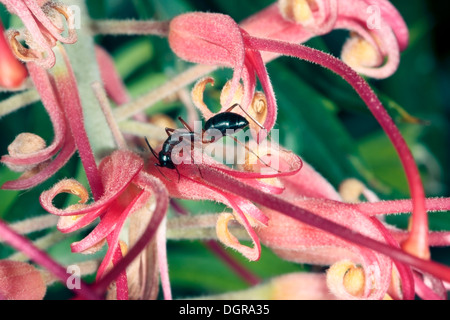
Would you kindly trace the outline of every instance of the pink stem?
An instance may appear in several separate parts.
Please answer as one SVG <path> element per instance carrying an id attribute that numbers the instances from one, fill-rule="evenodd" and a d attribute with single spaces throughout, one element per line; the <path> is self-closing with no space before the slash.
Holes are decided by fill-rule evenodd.
<path id="1" fill-rule="evenodd" d="M 425 258 L 429 258 L 428 238 L 428 219 L 425 207 L 425 195 L 420 175 L 418 169 L 411 152 L 397 127 L 373 91 L 369 86 L 365 80 L 346 64 L 340 60 L 326 53 L 302 45 L 267 39 L 260 39 L 249 36 L 245 36 L 246 43 L 251 48 L 257 50 L 273 52 L 289 56 L 294 56 L 300 59 L 316 63 L 324 67 L 329 69 L 339 75 L 348 82 L 361 97 L 380 124 L 392 142 L 398 154 L 404 168 L 409 184 L 411 194 L 413 201 L 413 220 L 410 237 L 404 245 L 404 248 L 410 252 Z"/>
<path id="2" fill-rule="evenodd" d="M 393 247 L 372 239 L 357 232 L 334 222 L 316 215 L 309 211 L 301 208 L 275 195 L 263 192 L 252 187 L 244 184 L 237 180 L 207 166 L 201 168 L 204 181 L 208 182 L 209 184 L 240 196 L 293 218 L 299 221 L 327 232 L 343 239 L 379 252 L 386 255 L 397 261 L 402 262 L 435 276 L 446 281 L 450 281 L 450 268 L 444 265 L 431 261 L 422 259 L 412 255 L 398 248 Z"/>
<path id="3" fill-rule="evenodd" d="M 228 253 L 227 251 L 214 240 L 205 241 L 205 245 L 215 254 L 223 261 L 242 279 L 249 285 L 253 286 L 261 282 L 261 279 L 248 270 Z"/>
<path id="4" fill-rule="evenodd" d="M 170 199 L 170 203 L 171 207 L 175 210 L 177 214 L 184 215 L 189 215 L 189 212 L 180 204 L 174 199 Z"/>
<path id="5" fill-rule="evenodd" d="M 18 234 L 2 221 L 0 221 L 0 237 L 7 243 L 17 250 L 27 255 L 33 261 L 45 268 L 57 277 L 61 281 L 65 284 L 70 276 L 66 269 L 56 262 L 44 252 L 35 247 L 28 239 L 23 236 Z M 80 288 L 75 290 L 75 293 L 85 298 L 95 300 L 101 299 L 100 295 L 94 292 L 88 284 L 81 283 Z"/>

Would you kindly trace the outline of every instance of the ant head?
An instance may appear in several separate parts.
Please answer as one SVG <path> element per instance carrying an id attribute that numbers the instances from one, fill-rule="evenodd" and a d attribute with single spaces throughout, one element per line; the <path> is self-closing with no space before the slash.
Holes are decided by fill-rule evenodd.
<path id="1" fill-rule="evenodd" d="M 160 167 L 164 167 L 170 169 L 174 169 L 176 168 L 175 165 L 172 160 L 170 156 L 166 154 L 160 153 L 158 158 Z"/>

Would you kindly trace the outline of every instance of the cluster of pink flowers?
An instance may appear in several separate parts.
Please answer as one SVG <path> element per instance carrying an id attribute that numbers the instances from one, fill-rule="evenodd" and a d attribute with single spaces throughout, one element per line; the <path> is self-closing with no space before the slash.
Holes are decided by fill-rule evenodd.
<path id="1" fill-rule="evenodd" d="M 96 281 L 73 291 L 81 298 L 97 299 L 106 297 L 121 299 L 150 299 L 156 297 L 160 278 L 166 300 L 172 298 L 166 254 L 166 228 L 171 222 L 178 228 L 215 228 L 218 240 L 253 261 L 260 259 L 262 243 L 283 259 L 299 263 L 330 266 L 326 274 L 293 274 L 275 279 L 271 298 L 292 299 L 413 299 L 416 294 L 425 299 L 446 299 L 446 283 L 450 281 L 450 268 L 430 260 L 429 246 L 447 246 L 450 241 L 448 232 L 429 232 L 427 212 L 449 210 L 450 199 L 427 199 L 416 164 L 401 134 L 375 94 L 361 75 L 381 79 L 392 75 L 398 67 L 401 52 L 408 46 L 408 30 L 401 16 L 388 0 L 280 0 L 238 24 L 229 15 L 198 12 L 182 14 L 167 22 L 150 21 L 97 21 L 92 28 L 102 33 L 102 22 L 116 33 L 166 36 L 171 49 L 179 58 L 201 65 L 232 68 L 233 77 L 222 90 L 220 114 L 237 102 L 246 112 L 236 108 L 233 112 L 253 117 L 263 125 L 256 128 L 252 148 L 258 161 L 251 163 L 250 158 L 240 169 L 232 169 L 197 151 L 190 156 L 203 159 L 199 164 L 179 164 L 176 169 L 156 167 L 158 160 L 149 153 L 135 152 L 136 137 L 123 136 L 109 106 L 109 98 L 124 109 L 131 100 L 107 52 L 98 46 L 93 53 L 103 81 L 96 89 L 98 108 L 102 110 L 116 144 L 116 150 L 99 156 L 93 149 L 87 131 L 83 103 L 76 77 L 66 47 L 78 43 L 73 13 L 64 3 L 42 0 L 0 0 L 12 14 L 17 14 L 26 28 L 20 31 L 0 29 L 0 86 L 7 90 L 20 90 L 28 80 L 36 90 L 53 124 L 54 140 L 48 147 L 42 138 L 30 133 L 22 133 L 12 142 L 1 162 L 14 171 L 24 172 L 20 178 L 2 185 L 3 190 L 26 190 L 35 187 L 53 176 L 77 152 L 81 159 L 93 198 L 89 203 L 89 191 L 74 178 L 60 181 L 36 199 L 47 212 L 58 217 L 57 228 L 61 233 L 71 233 L 99 221 L 87 236 L 71 245 L 72 252 L 91 254 L 107 245 L 107 252 L 96 270 Z M 316 63 L 338 74 L 353 87 L 385 131 L 399 155 L 409 183 L 411 200 L 380 201 L 374 193 L 357 180 L 348 181 L 339 192 L 309 164 L 293 153 L 274 143 L 259 149 L 277 121 L 277 100 L 265 64 L 280 56 L 289 56 Z M 45 281 L 34 266 L 4 259 L 0 264 L 0 298 L 15 299 L 44 298 Z M 5 222 L 0 222 L 0 238 L 65 283 L 70 276 L 64 268 Z M 171 199 L 210 200 L 222 203 L 232 210 L 206 220 L 196 216 L 171 219 L 166 216 Z M 351 30 L 351 37 L 344 45 L 341 59 L 300 44 L 311 38 L 328 33 L 336 29 Z M 192 101 L 206 121 L 215 116 L 203 101 L 203 91 L 212 78 L 205 78 L 204 68 L 186 82 L 198 80 L 192 91 Z M 379 216 L 412 212 L 410 231 L 399 230 L 385 223 Z M 55 207 L 53 201 L 60 193 L 69 193 L 80 198 L 80 202 L 63 209 Z M 253 246 L 246 246 L 233 233 L 237 226 L 243 227 Z M 370 6 L 380 10 L 376 27 L 368 24 Z M 279 171 L 266 170 L 272 156 L 280 159 Z M 23 281 L 27 281 L 29 290 L 19 294 L 18 289 Z M 128 231 L 128 242 L 121 238 L 122 231 Z M 12 277 L 18 281 L 13 285 L 8 281 Z M 259 81 L 262 91 L 255 90 Z M 362 195 L 367 202 L 358 202 Z"/>

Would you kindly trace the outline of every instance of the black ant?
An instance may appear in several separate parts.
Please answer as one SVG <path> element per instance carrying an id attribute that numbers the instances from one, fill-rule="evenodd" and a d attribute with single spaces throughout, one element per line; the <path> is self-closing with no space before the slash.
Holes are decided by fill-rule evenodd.
<path id="1" fill-rule="evenodd" d="M 250 125 L 246 118 L 239 114 L 230 111 L 236 107 L 238 107 L 262 129 L 267 131 L 263 126 L 243 109 L 240 104 L 236 103 L 224 112 L 215 115 L 205 122 L 201 138 L 203 144 L 209 144 L 216 141 L 215 136 L 213 136 L 208 140 L 207 136 L 210 130 L 216 130 L 221 133 L 221 137 L 228 136 L 229 130 L 233 130 L 235 132 L 243 129 Z M 179 120 L 188 131 L 176 131 L 175 129 L 167 128 L 165 129 L 168 136 L 162 147 L 162 148 L 158 155 L 153 149 L 147 139 L 145 138 L 146 142 L 152 153 L 159 163 L 155 163 L 155 167 L 163 167 L 176 170 L 180 180 L 180 174 L 172 159 L 172 151 L 184 138 L 189 138 L 193 146 L 193 144 L 195 133 L 189 125 L 179 116 Z M 254 152 L 244 145 L 247 150 L 251 152 L 267 166 L 270 166 L 263 162 Z M 231 138 L 238 143 L 243 144 L 233 136 Z M 200 168 L 198 168 L 200 173 L 201 174 Z"/>
<path id="2" fill-rule="evenodd" d="M 145 136 L 145 140 L 149 148 L 154 156 L 158 161 L 155 165 L 163 176 L 165 176 L 159 169 L 159 167 L 162 167 L 170 169 L 175 169 L 178 174 L 178 180 L 180 180 L 180 174 L 175 164 L 172 159 L 172 155 L 173 149 L 187 137 L 192 141 L 194 137 L 195 132 L 176 131 L 175 129 L 167 128 L 165 130 L 168 136 L 168 137 L 163 144 L 161 150 L 158 155 L 151 146 L 147 138 Z"/>

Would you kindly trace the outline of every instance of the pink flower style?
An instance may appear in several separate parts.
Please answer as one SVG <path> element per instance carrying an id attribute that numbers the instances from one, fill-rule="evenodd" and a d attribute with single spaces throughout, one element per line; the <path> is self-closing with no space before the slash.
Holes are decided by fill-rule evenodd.
<path id="1" fill-rule="evenodd" d="M 214 224 L 218 239 L 225 245 L 236 250 L 253 262 L 260 258 L 262 243 L 284 259 L 295 262 L 331 266 L 325 276 L 292 274 L 273 281 L 285 295 L 273 295 L 282 298 L 295 297 L 292 287 L 306 280 L 315 298 L 364 299 L 413 299 L 415 294 L 427 299 L 445 299 L 445 283 L 450 281 L 450 268 L 429 260 L 428 246 L 447 246 L 450 241 L 448 232 L 428 232 L 427 211 L 444 211 L 450 208 L 450 199 L 426 199 L 416 165 L 402 136 L 374 93 L 357 72 L 376 78 L 388 77 L 398 67 L 400 51 L 407 47 L 408 31 L 399 13 L 386 0 L 351 0 L 280 1 L 239 24 L 224 14 L 194 12 L 181 15 L 171 20 L 168 35 L 169 45 L 178 56 L 192 62 L 233 68 L 233 77 L 222 90 L 221 113 L 237 102 L 263 124 L 265 131 L 256 126 L 256 143 L 248 147 L 258 155 L 256 164 L 250 161 L 251 155 L 239 170 L 231 169 L 195 149 L 191 155 L 195 162 L 177 164 L 177 170 L 155 167 L 160 162 L 147 151 L 144 156 L 128 150 L 120 135 L 116 137 L 118 148 L 97 165 L 86 133 L 76 79 L 63 47 L 58 45 L 52 50 L 57 41 L 70 43 L 76 40 L 66 8 L 52 2 L 26 0 L 2 1 L 9 10 L 21 17 L 33 41 L 28 52 L 20 46 L 14 33 L 10 39 L 13 52 L 26 63 L 28 72 L 52 121 L 55 134 L 52 144 L 47 147 L 41 138 L 27 133 L 19 135 L 9 148 L 9 155 L 2 157 L 2 162 L 12 169 L 25 174 L 17 180 L 5 183 L 1 188 L 20 190 L 34 187 L 58 171 L 77 150 L 80 156 L 94 201 L 89 203 L 89 191 L 74 179 L 64 179 L 40 195 L 40 203 L 47 212 L 60 217 L 57 229 L 67 234 L 101 220 L 85 238 L 71 245 L 72 252 L 94 253 L 107 243 L 108 249 L 97 271 L 96 282 L 77 293 L 83 298 L 102 298 L 110 283 L 115 282 L 113 297 L 118 299 L 139 298 L 156 298 L 157 286 L 154 281 L 160 276 L 165 299 L 172 299 L 166 253 L 165 221 L 170 198 L 218 201 L 234 211 L 220 214 Z M 277 106 L 275 96 L 265 64 L 280 55 L 292 56 L 319 64 L 340 75 L 352 85 L 388 135 L 402 160 L 411 190 L 411 200 L 381 201 L 369 190 L 359 183 L 351 183 L 338 192 L 316 171 L 296 155 L 274 144 L 262 148 L 262 143 L 276 122 Z M 64 269 L 1 221 L 0 232 L 5 241 L 53 273 L 63 282 L 67 279 Z M 299 44 L 313 36 L 327 33 L 336 28 L 344 28 L 355 32 L 344 46 L 342 60 Z M 130 99 L 106 51 L 97 47 L 96 51 L 105 89 L 118 105 L 126 104 Z M 400 231 L 388 225 L 376 216 L 413 211 L 411 231 Z M 206 119 L 214 116 L 201 98 L 206 85 L 213 82 L 213 78 L 204 78 L 197 83 L 192 92 L 193 101 Z M 56 208 L 52 202 L 61 192 L 77 195 L 81 202 L 63 209 Z M 380 9 L 380 28 L 370 29 L 366 24 L 367 10 L 371 5 Z M 37 289 L 30 296 L 43 298 L 42 285 L 32 268 L 20 265 Z M 131 275 L 132 263 L 137 258 L 141 268 L 147 270 L 150 263 L 152 271 L 138 281 L 137 288 Z M 51 10 L 61 12 L 69 22 L 69 38 L 61 37 L 62 30 Z M 243 226 L 252 247 L 245 246 L 232 233 L 236 225 Z M 14 297 L 15 289 L 2 284 L 4 276 L 0 273 L 0 298 Z M 120 237 L 126 221 L 134 219 L 139 227 L 130 227 L 127 244 Z M 279 171 L 268 170 L 274 157 L 281 160 Z M 258 78 L 264 93 L 255 92 Z M 11 264 L 0 263 L 0 268 L 11 268 Z M 357 202 L 361 194 L 368 202 Z M 145 254 L 157 256 L 150 262 Z"/>

